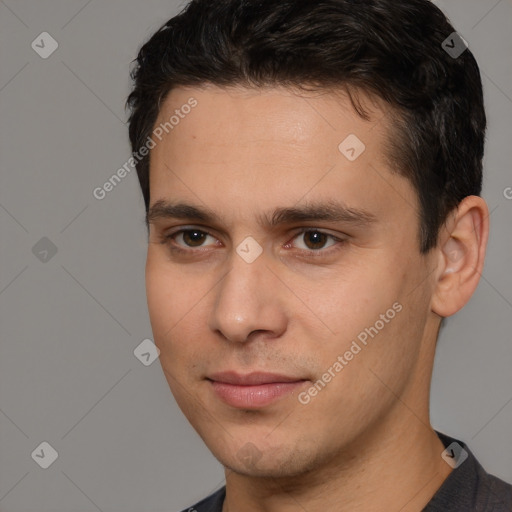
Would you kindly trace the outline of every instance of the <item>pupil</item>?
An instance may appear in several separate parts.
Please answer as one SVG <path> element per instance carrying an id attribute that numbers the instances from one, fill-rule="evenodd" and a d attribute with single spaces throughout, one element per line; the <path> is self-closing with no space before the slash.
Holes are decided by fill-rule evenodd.
<path id="1" fill-rule="evenodd" d="M 193 246 L 197 246 L 200 245 L 203 240 L 205 236 L 205 234 L 201 232 L 196 230 L 191 230 L 193 231 L 188 231 L 183 234 L 184 239 L 187 245 Z"/>
<path id="2" fill-rule="evenodd" d="M 306 244 L 309 248 L 313 249 L 317 249 L 322 247 L 325 243 L 326 234 L 314 231 L 310 232 L 306 233 Z"/>

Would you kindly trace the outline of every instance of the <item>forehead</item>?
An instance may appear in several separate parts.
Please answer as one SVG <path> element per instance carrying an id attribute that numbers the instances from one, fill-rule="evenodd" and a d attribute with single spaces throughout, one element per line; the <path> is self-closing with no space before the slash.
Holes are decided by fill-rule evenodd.
<path id="1" fill-rule="evenodd" d="M 297 203 L 303 200 L 314 201 L 335 195 L 348 205 L 374 202 L 377 210 L 383 192 L 382 173 L 391 175 L 384 151 L 389 133 L 389 117 L 386 109 L 368 97 L 365 105 L 370 111 L 370 121 L 364 120 L 355 111 L 347 95 L 340 91 L 308 93 L 282 88 L 247 89 L 207 86 L 199 88 L 180 87 L 172 90 L 163 104 L 154 128 L 161 130 L 161 140 L 154 138 L 156 145 L 151 151 L 150 166 L 150 195 L 152 204 L 170 197 L 219 206 L 219 199 L 233 202 L 232 209 L 242 214 L 250 209 Z M 402 180 L 397 176 L 385 176 L 389 180 Z M 220 207 L 228 209 L 230 204 L 222 203 Z"/>
<path id="2" fill-rule="evenodd" d="M 362 119 L 355 111 L 349 97 L 343 90 L 299 91 L 295 89 L 283 87 L 250 88 L 236 87 L 223 88 L 211 85 L 199 87 L 177 87 L 171 91 L 162 105 L 155 126 L 163 125 L 174 116 L 177 125 L 171 128 L 177 144 L 191 135 L 198 143 L 205 142 L 209 147 L 223 144 L 233 147 L 233 141 L 253 146 L 263 145 L 270 150 L 275 146 L 280 146 L 282 150 L 290 147 L 312 148 L 322 142 L 328 143 L 350 132 L 358 135 L 373 146 L 387 133 L 389 112 L 385 104 L 374 97 L 358 93 L 371 117 L 369 121 Z M 196 105 L 193 109 L 186 107 L 193 99 Z M 177 118 L 181 110 L 187 111 Z"/>

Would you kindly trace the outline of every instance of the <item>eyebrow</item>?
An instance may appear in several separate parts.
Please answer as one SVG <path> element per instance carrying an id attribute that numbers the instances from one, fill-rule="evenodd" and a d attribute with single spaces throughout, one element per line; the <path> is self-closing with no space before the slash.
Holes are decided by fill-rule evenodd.
<path id="1" fill-rule="evenodd" d="M 338 222 L 361 226 L 368 225 L 377 221 L 377 217 L 369 212 L 361 209 L 351 208 L 337 202 L 329 201 L 325 202 L 311 202 L 301 206 L 275 208 L 270 214 L 263 214 L 259 219 L 260 224 L 270 227 L 275 227 L 279 225 L 313 221 Z M 159 200 L 150 207 L 146 217 L 146 223 L 147 227 L 158 220 L 163 219 L 181 219 L 207 223 L 222 223 L 221 217 L 209 208 L 183 203 L 174 203 L 163 200 Z"/>

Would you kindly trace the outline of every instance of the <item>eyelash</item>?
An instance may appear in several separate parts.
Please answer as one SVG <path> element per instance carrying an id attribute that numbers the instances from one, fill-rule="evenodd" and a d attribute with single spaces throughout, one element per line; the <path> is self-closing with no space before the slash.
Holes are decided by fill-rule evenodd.
<path id="1" fill-rule="evenodd" d="M 294 234 L 291 240 L 292 241 L 303 234 L 312 232 L 326 235 L 330 239 L 338 243 L 329 246 L 327 249 L 308 250 L 302 249 L 298 249 L 298 251 L 308 257 L 315 258 L 329 255 L 333 252 L 340 250 L 346 241 L 331 234 L 325 232 L 319 229 L 311 228 L 304 228 Z M 214 235 L 205 230 L 193 228 L 184 228 L 162 236 L 161 243 L 167 245 L 172 252 L 176 254 L 189 254 L 201 252 L 208 250 L 202 247 L 186 249 L 175 244 L 175 238 L 180 234 L 192 231 L 197 231 L 203 234 L 214 237 Z M 290 244 L 288 241 L 286 245 Z"/>

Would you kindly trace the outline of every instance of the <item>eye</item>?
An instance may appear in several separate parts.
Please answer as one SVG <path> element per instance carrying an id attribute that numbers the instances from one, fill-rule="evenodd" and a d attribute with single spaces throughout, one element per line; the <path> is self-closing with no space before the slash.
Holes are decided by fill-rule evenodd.
<path id="1" fill-rule="evenodd" d="M 192 248 L 199 247 L 203 246 L 205 241 L 207 241 L 209 237 L 213 243 L 216 239 L 211 235 L 204 231 L 197 229 L 183 229 L 165 236 L 165 238 L 174 242 L 176 245 L 187 248 Z"/>
<path id="2" fill-rule="evenodd" d="M 295 244 L 296 247 L 302 250 L 311 251 L 317 251 L 321 249 L 325 249 L 334 245 L 342 240 L 332 235 L 315 229 L 310 229 L 308 230 L 304 230 L 297 234 L 293 240 L 299 240 L 299 243 Z"/>

